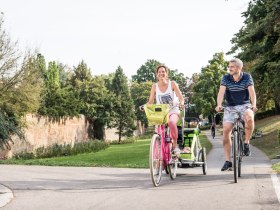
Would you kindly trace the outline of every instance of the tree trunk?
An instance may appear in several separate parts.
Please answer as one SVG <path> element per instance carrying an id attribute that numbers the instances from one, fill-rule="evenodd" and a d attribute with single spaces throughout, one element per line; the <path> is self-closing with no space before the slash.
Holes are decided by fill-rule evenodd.
<path id="1" fill-rule="evenodd" d="M 94 129 L 93 133 L 94 135 L 94 139 L 103 140 L 104 140 L 105 132 L 104 126 L 105 128 L 105 126 L 97 121 L 94 121 Z"/>

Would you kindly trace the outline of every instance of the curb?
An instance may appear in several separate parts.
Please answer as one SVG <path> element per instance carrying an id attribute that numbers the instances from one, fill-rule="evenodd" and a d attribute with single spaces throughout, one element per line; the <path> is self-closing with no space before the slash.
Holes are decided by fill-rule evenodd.
<path id="1" fill-rule="evenodd" d="M 8 188 L 3 185 L 0 184 L 0 208 L 8 204 L 13 198 L 14 197 L 12 191 Z"/>

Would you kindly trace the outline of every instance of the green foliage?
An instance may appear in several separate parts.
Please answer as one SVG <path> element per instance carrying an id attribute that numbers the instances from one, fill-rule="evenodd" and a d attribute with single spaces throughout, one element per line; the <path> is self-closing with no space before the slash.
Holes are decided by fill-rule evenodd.
<path id="1" fill-rule="evenodd" d="M 108 143 L 95 140 L 89 140 L 91 141 L 75 143 L 73 147 L 69 144 L 63 144 L 65 145 L 59 144 L 55 144 L 51 146 L 47 147 L 42 146 L 36 149 L 35 152 L 20 152 L 15 154 L 13 158 L 18 159 L 32 159 L 36 158 L 38 159 L 43 158 L 47 158 L 65 156 L 75 155 L 83 153 L 97 152 L 98 151 L 103 150 L 109 147 Z"/>
<path id="2" fill-rule="evenodd" d="M 34 54 L 29 52 L 23 57 L 19 51 L 16 43 L 12 42 L 9 36 L 6 32 L 3 27 L 4 20 L 2 14 L 0 14 L 0 112 L 1 116 L 0 129 L 0 147 L 9 149 L 8 141 L 11 140 L 10 135 L 14 134 L 23 139 L 23 135 L 21 129 L 21 117 L 29 112 L 36 112 L 40 103 L 42 87 L 42 75 L 39 69 L 38 63 Z"/>
<path id="3" fill-rule="evenodd" d="M 46 71 L 44 71 L 44 67 L 41 63 L 41 72 L 45 72 L 44 77 L 44 82 L 45 86 L 43 94 L 43 98 L 41 106 L 38 110 L 39 114 L 48 116 L 53 117 L 76 116 L 80 115 L 81 103 L 76 93 L 71 86 L 66 84 L 65 79 L 65 75 L 67 75 L 62 65 L 54 62 L 49 62 L 49 65 Z M 41 62 L 44 63 L 42 56 L 40 56 Z"/>
<path id="4" fill-rule="evenodd" d="M 132 81 L 139 83 L 149 81 L 156 82 L 156 68 L 161 64 L 160 62 L 156 60 L 150 59 L 151 60 L 147 60 L 145 64 L 143 65 L 137 70 L 137 74 L 132 76 Z"/>
<path id="5" fill-rule="evenodd" d="M 184 96 L 186 95 L 188 90 L 187 91 L 187 86 L 186 82 L 188 78 L 189 77 L 184 76 L 184 74 L 183 73 L 179 73 L 178 70 L 170 70 L 169 75 L 169 79 L 172 80 L 176 81 L 177 85 L 178 83 L 179 88 L 183 95 Z"/>
<path id="6" fill-rule="evenodd" d="M 257 112 L 255 116 L 255 120 L 258 120 L 266 118 L 272 116 L 279 114 L 280 112 L 274 108 L 275 109 L 271 109 L 266 111 L 261 112 Z"/>
<path id="7" fill-rule="evenodd" d="M 135 113 L 137 121 L 138 120 L 147 127 L 148 126 L 148 122 L 146 117 L 144 113 L 141 110 L 140 112 L 139 106 L 146 104 L 149 98 L 151 88 L 153 83 L 150 81 L 145 81 L 147 82 L 135 83 L 137 82 L 132 82 L 130 89 L 131 93 L 131 96 L 133 100 L 135 108 Z"/>
<path id="8" fill-rule="evenodd" d="M 245 63 L 245 68 L 250 71 L 254 79 L 256 92 L 258 97 L 257 103 L 259 108 L 266 111 L 266 104 L 268 100 L 274 100 L 276 109 L 280 110 L 280 76 L 279 72 L 280 62 L 280 12 L 280 0 L 255 0 L 250 2 L 247 11 L 243 13 L 243 17 L 245 17 L 245 26 L 241 28 L 231 41 L 234 45 L 229 53 L 239 52 L 238 55 Z"/>
<path id="9" fill-rule="evenodd" d="M 192 90 L 193 94 L 191 98 L 191 103 L 194 103 L 196 109 L 198 113 L 202 113 L 205 116 L 214 115 L 215 111 L 216 104 L 216 100 L 221 80 L 222 76 L 226 73 L 227 63 L 224 59 L 224 54 L 222 53 L 216 53 L 213 57 L 209 62 L 209 63 L 206 67 L 202 68 L 201 72 L 198 76 Z"/>
<path id="10" fill-rule="evenodd" d="M 135 117 L 134 112 L 134 106 L 133 102 L 128 85 L 127 77 L 125 76 L 121 67 L 119 66 L 115 73 L 114 77 L 112 81 L 112 90 L 111 90 L 114 94 L 114 104 L 113 108 L 114 114 L 114 119 L 111 124 L 112 127 L 116 127 L 118 131 L 116 132 L 119 136 L 118 142 L 119 141 L 120 143 L 122 135 L 123 136 L 131 136 L 135 128 L 134 121 Z"/>
<path id="11" fill-rule="evenodd" d="M 72 86 L 72 90 L 75 94 L 76 98 L 80 101 L 80 113 L 85 115 L 91 124 L 90 135 L 92 138 L 99 139 L 104 139 L 104 128 L 112 119 L 113 94 L 109 92 L 108 88 L 105 86 L 108 85 L 109 86 L 110 82 L 109 78 L 104 76 L 97 76 L 93 77 L 90 72 L 90 70 L 83 60 L 74 70 L 70 77 L 69 82 Z M 107 79 L 107 84 L 105 83 Z"/>
<path id="12" fill-rule="evenodd" d="M 109 143 L 112 145 L 119 144 L 131 144 L 136 142 L 136 139 L 133 137 L 129 138 L 126 139 L 121 141 L 115 140 Z"/>
<path id="13" fill-rule="evenodd" d="M 209 130 L 211 127 L 211 125 L 203 125 L 205 126 L 200 126 L 199 129 L 202 130 Z"/>
<path id="14" fill-rule="evenodd" d="M 24 135 L 18 124 L 18 122 L 13 113 L 11 112 L 3 112 L 1 109 L 0 111 L 0 148 L 3 149 L 10 149 L 11 135 L 14 134 L 18 136 L 19 138 L 24 139 Z"/>
<path id="15" fill-rule="evenodd" d="M 132 76 L 132 81 L 135 82 L 140 83 L 150 81 L 155 82 L 153 83 L 157 82 L 156 75 L 156 69 L 159 65 L 163 64 L 156 60 L 150 59 L 148 61 L 137 70 L 137 74 Z M 172 80 L 176 81 L 180 89 L 183 94 L 186 92 L 186 81 L 187 77 L 185 77 L 183 73 L 178 72 L 178 70 L 170 70 L 169 68 L 169 72 L 168 76 L 170 80 Z"/>

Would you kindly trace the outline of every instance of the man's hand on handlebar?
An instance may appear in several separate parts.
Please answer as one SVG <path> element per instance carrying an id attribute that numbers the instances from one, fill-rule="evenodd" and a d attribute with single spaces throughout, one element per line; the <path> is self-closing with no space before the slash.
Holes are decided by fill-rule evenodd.
<path id="1" fill-rule="evenodd" d="M 250 108 L 254 111 L 252 112 L 257 112 L 258 110 L 258 108 L 253 106 Z"/>
<path id="2" fill-rule="evenodd" d="M 220 112 L 224 109 L 223 108 L 222 106 L 218 106 L 215 108 L 216 112 Z"/>

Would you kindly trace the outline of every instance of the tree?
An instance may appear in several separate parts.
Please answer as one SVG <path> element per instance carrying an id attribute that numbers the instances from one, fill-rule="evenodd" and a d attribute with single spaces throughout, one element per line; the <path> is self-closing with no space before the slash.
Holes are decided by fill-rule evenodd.
<path id="1" fill-rule="evenodd" d="M 97 76 L 93 77 L 90 70 L 84 61 L 82 61 L 74 69 L 69 81 L 76 96 L 80 102 L 80 113 L 85 115 L 87 119 L 90 123 L 90 129 L 89 133 L 90 137 L 97 139 L 104 139 L 105 131 L 105 127 L 111 120 L 112 114 L 113 94 L 109 92 L 105 85 L 106 76 Z"/>
<path id="2" fill-rule="evenodd" d="M 148 60 L 146 60 L 148 61 L 137 70 L 137 74 L 132 76 L 132 81 L 140 83 L 142 82 L 151 81 L 156 82 L 155 72 L 158 65 L 159 66 L 161 64 L 160 62 L 152 59 Z"/>
<path id="3" fill-rule="evenodd" d="M 21 138 L 24 138 L 21 128 L 21 118 L 25 113 L 36 111 L 38 107 L 40 99 L 41 83 L 41 77 L 34 54 L 29 52 L 24 56 L 18 51 L 17 42 L 12 42 L 9 36 L 3 26 L 4 22 L 3 15 L 1 12 L 0 17 L 0 147 L 9 149 L 9 142 L 11 135 L 15 134 Z"/>
<path id="4" fill-rule="evenodd" d="M 257 98 L 258 107 L 265 111 L 268 102 L 269 103 L 273 100 L 276 108 L 280 111 L 280 98 L 279 94 L 280 90 L 280 76 L 279 72 L 280 62 L 280 12 L 280 0 L 254 0 L 249 3 L 247 11 L 243 13 L 243 17 L 245 17 L 245 24 L 233 38 L 231 41 L 234 44 L 229 54 L 239 52 L 237 56 L 243 60 L 245 64 L 245 68 L 250 71 L 254 79 Z"/>
<path id="5" fill-rule="evenodd" d="M 187 77 L 182 73 L 178 72 L 178 70 L 170 70 L 169 75 L 170 80 L 174 80 L 178 84 L 179 88 L 181 91 L 184 97 L 186 95 L 187 91 L 187 83 L 188 77 Z"/>
<path id="6" fill-rule="evenodd" d="M 151 88 L 153 83 L 151 81 L 147 81 L 145 82 L 138 83 L 136 82 L 132 82 L 130 90 L 131 90 L 131 96 L 133 100 L 135 108 L 135 113 L 137 121 L 138 120 L 147 127 L 148 126 L 148 122 L 146 117 L 144 113 L 143 112 L 139 110 L 139 106 L 146 104 L 149 98 Z"/>
<path id="7" fill-rule="evenodd" d="M 137 70 L 137 74 L 132 76 L 132 81 L 138 83 L 150 81 L 155 82 L 157 82 L 156 77 L 156 68 L 160 65 L 164 65 L 158 61 L 154 60 L 146 60 L 148 61 Z M 170 70 L 169 68 L 169 79 L 177 82 L 180 89 L 183 94 L 185 94 L 186 90 L 186 81 L 188 78 L 184 76 L 184 74 L 179 72 L 175 69 L 176 70 Z"/>
<path id="8" fill-rule="evenodd" d="M 63 76 L 60 76 L 66 74 L 62 64 L 59 64 L 55 62 L 49 62 L 48 67 L 44 75 L 45 80 L 44 81 L 45 86 L 43 95 L 43 99 L 39 110 L 37 111 L 42 115 L 46 115 L 50 117 L 68 117 L 79 116 L 81 108 L 81 104 L 79 99 L 73 90 L 70 85 L 64 84 L 64 78 L 62 81 Z"/>
<path id="9" fill-rule="evenodd" d="M 216 102 L 216 100 L 221 80 L 222 76 L 228 71 L 226 71 L 227 67 L 227 63 L 224 59 L 224 54 L 222 53 L 216 53 L 213 57 L 209 62 L 207 66 L 202 68 L 201 72 L 196 79 L 197 80 L 193 87 L 193 93 L 191 99 L 194 104 L 197 111 L 205 116 L 213 116 L 215 112 Z"/>
<path id="10" fill-rule="evenodd" d="M 114 94 L 115 103 L 113 107 L 114 113 L 114 119 L 112 123 L 112 127 L 116 127 L 118 131 L 116 132 L 119 136 L 119 141 L 120 143 L 122 137 L 124 136 L 128 136 L 132 135 L 133 131 L 135 128 L 134 121 L 135 117 L 134 112 L 134 107 L 130 92 L 129 90 L 127 78 L 123 73 L 123 69 L 119 66 L 116 71 L 114 77 L 112 81 L 112 91 Z"/>

